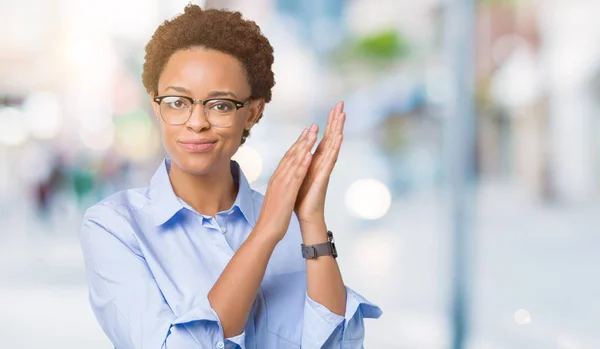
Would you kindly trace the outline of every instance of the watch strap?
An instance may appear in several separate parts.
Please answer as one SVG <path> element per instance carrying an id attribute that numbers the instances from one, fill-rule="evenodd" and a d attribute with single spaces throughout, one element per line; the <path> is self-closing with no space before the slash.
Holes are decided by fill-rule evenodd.
<path id="1" fill-rule="evenodd" d="M 332 232 L 328 230 L 328 240 L 327 242 L 311 245 L 307 245 L 301 244 L 302 252 L 302 257 L 308 259 L 313 259 L 322 256 L 328 256 L 330 255 L 337 259 L 337 252 L 334 241 Z"/>

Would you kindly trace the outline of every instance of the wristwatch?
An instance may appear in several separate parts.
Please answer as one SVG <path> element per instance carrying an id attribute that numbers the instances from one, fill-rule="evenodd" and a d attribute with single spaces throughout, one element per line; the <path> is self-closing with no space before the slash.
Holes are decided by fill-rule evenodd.
<path id="1" fill-rule="evenodd" d="M 333 234 L 329 229 L 327 232 L 328 241 L 327 242 L 311 245 L 307 245 L 301 244 L 302 253 L 302 257 L 306 259 L 313 259 L 322 256 L 327 256 L 332 255 L 335 259 L 338 256 L 334 241 Z"/>

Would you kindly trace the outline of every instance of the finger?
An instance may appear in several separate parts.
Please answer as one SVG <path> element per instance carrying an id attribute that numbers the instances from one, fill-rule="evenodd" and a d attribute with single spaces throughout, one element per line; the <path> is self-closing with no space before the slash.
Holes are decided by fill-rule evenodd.
<path id="1" fill-rule="evenodd" d="M 334 123 L 335 123 L 337 106 L 336 107 L 330 110 L 328 116 L 327 122 L 323 137 L 319 143 L 315 151 L 315 155 L 322 153 L 324 149 L 326 146 L 327 140 L 328 138 L 335 126 Z"/>
<path id="2" fill-rule="evenodd" d="M 285 160 L 293 157 L 299 148 L 301 148 L 306 140 L 309 132 L 309 130 L 305 128 L 302 132 L 301 134 L 288 150 L 284 156 Z"/>
<path id="3" fill-rule="evenodd" d="M 327 140 L 325 144 L 323 155 L 320 157 L 317 171 L 328 176 L 329 176 L 336 162 L 339 155 L 339 151 L 343 137 L 343 127 L 345 122 L 346 114 L 345 112 L 341 112 L 340 114 L 336 116 L 336 121 L 335 130 L 332 131 Z"/>
<path id="4" fill-rule="evenodd" d="M 339 154 L 343 140 L 343 135 L 339 134 L 336 138 L 334 142 L 334 144 L 328 157 L 327 158 L 327 163 L 326 161 L 327 166 L 326 173 L 331 174 L 335 165 L 336 164 L 339 157 Z"/>
<path id="5" fill-rule="evenodd" d="M 309 128 L 309 132 L 313 132 L 315 135 L 315 144 L 318 137 L 319 129 L 318 125 L 317 125 L 313 123 L 310 129 Z M 321 152 L 321 148 L 324 147 L 321 145 L 322 141 L 317 145 L 317 147 L 315 150 L 315 154 L 317 154 Z M 312 150 L 312 147 L 311 148 Z"/>
<path id="6" fill-rule="evenodd" d="M 308 171 L 312 159 L 312 155 L 310 151 L 316 140 L 316 133 L 308 131 L 305 147 L 299 149 L 295 157 L 290 160 L 284 170 L 285 181 L 289 187 L 289 189 L 296 193 L 299 189 Z"/>
<path id="7" fill-rule="evenodd" d="M 293 144 L 279 164 L 269 181 L 269 186 L 273 185 L 282 186 L 289 189 L 289 194 L 293 196 L 291 198 L 288 194 L 286 200 L 295 200 L 302 181 L 309 167 L 311 158 L 310 150 L 316 137 L 310 130 L 305 129 L 300 136 L 298 141 Z"/>
<path id="8" fill-rule="evenodd" d="M 314 125 L 312 125 L 310 129 L 306 129 L 303 133 L 303 138 L 293 145 L 286 155 L 285 161 L 282 160 L 280 164 L 283 171 L 287 173 L 298 167 L 304 160 L 306 153 L 309 153 L 313 146 L 316 139 L 316 135 L 314 131 Z"/>
<path id="9" fill-rule="evenodd" d="M 334 108 L 329 111 L 327 122 L 324 134 L 323 139 L 319 144 L 318 148 L 317 146 L 317 151 L 322 150 L 319 148 L 321 148 L 326 145 L 322 142 L 331 135 L 332 131 L 336 129 L 336 123 L 339 113 L 343 112 L 344 103 L 343 101 L 339 101 Z"/>
<path id="10" fill-rule="evenodd" d="M 328 115 L 328 118 L 324 134 L 324 136 L 328 134 L 331 131 L 333 123 L 334 123 L 336 113 L 336 109 L 334 108 L 332 109 L 331 109 Z"/>
<path id="11" fill-rule="evenodd" d="M 315 134 L 315 136 L 319 134 L 318 133 L 319 128 L 317 124 L 313 123 L 309 129 L 308 132 L 311 132 Z"/>
<path id="12" fill-rule="evenodd" d="M 290 172 L 285 169 L 289 169 L 290 167 L 295 168 L 304 161 L 304 158 L 307 152 L 310 152 L 315 142 L 316 138 L 316 134 L 318 131 L 318 126 L 313 123 L 309 129 L 304 129 L 302 133 L 298 139 L 291 147 L 285 155 L 278 167 L 278 171 L 280 169 L 285 172 Z"/>
<path id="13" fill-rule="evenodd" d="M 344 105 L 343 101 L 339 101 L 335 108 L 335 111 L 332 122 L 332 129 L 331 129 L 329 134 L 327 135 L 330 137 L 334 137 L 335 139 L 335 133 L 336 135 L 339 130 L 340 125 L 340 116 L 343 112 Z"/>
<path id="14" fill-rule="evenodd" d="M 294 158 L 294 163 L 297 165 L 301 165 L 304 160 L 307 154 L 311 155 L 311 151 L 315 143 L 317 138 L 318 126 L 315 124 L 313 124 L 306 134 L 305 139 L 298 150 L 298 154 Z"/>
<path id="15" fill-rule="evenodd" d="M 342 102 L 338 102 L 332 111 L 333 111 L 330 115 L 330 119 L 328 123 L 330 127 L 326 130 L 325 135 L 326 136 L 330 136 L 331 132 L 335 130 L 337 125 L 337 119 L 339 114 L 343 108 L 343 104 Z"/>
<path id="16" fill-rule="evenodd" d="M 334 140 L 330 144 L 326 150 L 323 154 L 321 163 L 317 172 L 315 175 L 315 181 L 320 183 L 324 181 L 328 180 L 338 159 L 339 153 L 343 139 L 343 137 L 341 134 L 336 136 Z"/>
<path id="17" fill-rule="evenodd" d="M 337 103 L 335 109 L 335 117 L 334 115 L 335 120 L 334 121 L 340 120 L 338 119 L 340 114 L 343 113 L 344 106 L 344 102 L 342 101 L 341 101 Z M 334 122 L 334 125 L 337 125 L 337 122 Z"/>
<path id="18" fill-rule="evenodd" d="M 297 149 L 302 146 L 305 141 L 308 134 L 308 129 L 305 128 L 300 135 L 296 141 L 288 150 L 280 161 L 277 167 L 272 176 L 273 177 L 281 173 L 283 169 L 287 167 L 289 162 L 295 157 L 297 153 Z"/>
<path id="19" fill-rule="evenodd" d="M 331 147 L 334 145 L 336 137 L 340 132 L 340 115 L 344 113 L 340 111 L 343 109 L 343 102 L 339 102 L 336 106 L 333 113 L 332 118 L 329 129 L 324 136 L 322 141 L 323 145 L 321 152 L 325 151 L 326 149 Z"/>
<path id="20" fill-rule="evenodd" d="M 335 125 L 336 116 L 343 110 L 343 101 L 339 101 L 334 108 L 329 111 L 328 118 L 326 128 L 323 136 L 327 136 L 331 131 Z"/>
<path id="21" fill-rule="evenodd" d="M 343 112 L 339 114 L 338 119 L 336 134 L 340 135 L 343 134 L 346 118 L 346 114 L 347 113 Z"/>

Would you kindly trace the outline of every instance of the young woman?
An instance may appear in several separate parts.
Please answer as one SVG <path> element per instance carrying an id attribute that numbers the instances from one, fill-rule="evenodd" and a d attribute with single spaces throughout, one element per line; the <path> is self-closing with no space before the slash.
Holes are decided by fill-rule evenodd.
<path id="1" fill-rule="evenodd" d="M 183 14 L 159 26 L 146 48 L 143 81 L 158 121 L 163 144 L 168 156 L 157 170 L 148 187 L 128 190 L 114 194 L 87 210 L 82 224 L 81 237 L 92 308 L 101 326 L 116 348 L 180 349 L 203 348 L 362 348 L 364 335 L 363 318 L 379 318 L 381 310 L 344 285 L 335 257 L 337 253 L 324 219 L 324 205 L 328 181 L 339 152 L 345 116 L 341 102 L 331 111 L 324 134 L 313 155 L 311 150 L 317 139 L 318 127 L 314 125 L 304 130 L 282 159 L 270 180 L 264 197 L 251 189 L 238 164 L 231 159 L 261 117 L 274 85 L 273 49 L 256 24 L 243 19 L 240 13 L 223 10 L 204 10 L 189 4 Z"/>

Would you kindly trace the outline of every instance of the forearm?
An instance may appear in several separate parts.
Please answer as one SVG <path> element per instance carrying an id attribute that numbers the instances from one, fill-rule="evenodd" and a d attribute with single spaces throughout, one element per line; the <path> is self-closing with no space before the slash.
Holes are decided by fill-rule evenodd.
<path id="1" fill-rule="evenodd" d="M 278 241 L 265 234 L 261 234 L 257 225 L 246 240 L 234 255 L 209 293 L 208 298 L 211 306 L 218 315 L 226 338 L 237 336 L 243 332 L 249 313 L 261 283 L 269 260 Z"/>
<path id="2" fill-rule="evenodd" d="M 327 308 L 334 313 L 343 316 L 345 315 L 346 299 L 346 292 L 339 267 L 335 259 L 331 256 L 323 256 L 313 259 L 307 259 L 307 289 L 308 295 L 311 299 Z M 303 244 L 308 245 L 322 243 L 327 241 L 327 229 L 323 219 L 323 222 L 316 225 L 307 226 L 301 224 L 301 228 L 303 239 Z"/>

